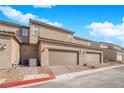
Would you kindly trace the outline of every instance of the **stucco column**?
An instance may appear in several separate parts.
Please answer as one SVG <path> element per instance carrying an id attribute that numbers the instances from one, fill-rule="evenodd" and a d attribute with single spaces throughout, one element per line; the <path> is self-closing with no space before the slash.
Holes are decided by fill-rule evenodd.
<path id="1" fill-rule="evenodd" d="M 49 64 L 49 52 L 48 48 L 44 48 L 41 53 L 41 66 L 48 66 Z"/>
<path id="2" fill-rule="evenodd" d="M 79 51 L 79 65 L 83 65 L 83 60 L 82 53 L 81 55 Z"/>
<path id="3" fill-rule="evenodd" d="M 79 65 L 83 65 L 87 62 L 85 62 L 86 56 L 86 52 L 84 51 L 79 51 Z"/>
<path id="4" fill-rule="evenodd" d="M 101 53 L 101 63 L 105 62 L 104 61 L 104 55 L 105 54 Z"/>
<path id="5" fill-rule="evenodd" d="M 86 59 L 86 52 L 84 52 L 83 57 L 83 64 L 87 64 Z"/>

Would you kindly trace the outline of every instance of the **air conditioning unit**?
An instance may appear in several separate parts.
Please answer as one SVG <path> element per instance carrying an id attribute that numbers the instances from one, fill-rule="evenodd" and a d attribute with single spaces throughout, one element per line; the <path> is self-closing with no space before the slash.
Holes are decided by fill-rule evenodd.
<path id="1" fill-rule="evenodd" d="M 24 66 L 29 66 L 29 59 L 22 59 L 21 63 L 23 67 Z"/>
<path id="2" fill-rule="evenodd" d="M 29 66 L 34 67 L 34 66 L 38 66 L 37 59 L 35 58 L 30 58 L 29 61 Z"/>

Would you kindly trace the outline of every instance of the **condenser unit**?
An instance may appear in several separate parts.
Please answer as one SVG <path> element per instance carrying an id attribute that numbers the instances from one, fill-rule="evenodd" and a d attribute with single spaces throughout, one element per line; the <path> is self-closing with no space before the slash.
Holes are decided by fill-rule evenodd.
<path id="1" fill-rule="evenodd" d="M 38 65 L 37 60 L 36 58 L 30 58 L 29 61 L 29 66 L 33 67 Z"/>

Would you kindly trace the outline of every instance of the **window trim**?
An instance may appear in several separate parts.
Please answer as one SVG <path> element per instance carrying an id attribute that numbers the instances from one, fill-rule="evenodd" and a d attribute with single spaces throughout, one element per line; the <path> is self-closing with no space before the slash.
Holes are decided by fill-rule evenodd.
<path id="1" fill-rule="evenodd" d="M 33 35 L 38 36 L 40 35 L 40 29 L 41 29 L 39 25 L 37 25 L 33 24 Z"/>
<path id="2" fill-rule="evenodd" d="M 29 30 L 27 29 L 22 29 L 22 31 L 21 35 L 24 36 L 29 36 Z"/>

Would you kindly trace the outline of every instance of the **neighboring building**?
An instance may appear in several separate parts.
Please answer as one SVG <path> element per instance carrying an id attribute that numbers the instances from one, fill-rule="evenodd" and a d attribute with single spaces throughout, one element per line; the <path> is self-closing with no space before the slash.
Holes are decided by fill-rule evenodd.
<path id="1" fill-rule="evenodd" d="M 117 61 L 124 62 L 124 53 L 123 49 L 119 46 L 111 43 L 101 42 L 92 42 L 91 46 L 92 44 L 92 46 L 102 48 L 104 52 L 104 60 Z"/>
<path id="2" fill-rule="evenodd" d="M 16 34 L 14 39 L 18 36 L 22 42 L 20 43 L 22 44 L 17 43 L 18 47 L 20 47 L 20 55 L 18 58 L 17 56 L 18 62 L 16 62 L 17 65 L 28 66 L 49 66 L 68 65 L 83 65 L 87 63 L 88 64 L 95 64 L 102 63 L 103 61 L 103 51 L 99 48 L 95 48 L 91 46 L 90 45 L 90 41 L 75 37 L 74 34 L 74 32 L 58 27 L 54 26 L 44 23 L 34 20 L 30 19 L 29 23 L 29 27 L 11 23 L 6 22 L 2 21 L 0 23 L 0 29 L 4 34 L 5 30 L 7 32 L 12 32 Z M 15 49 L 15 46 L 10 47 L 12 48 L 7 47 L 6 49 L 10 50 L 10 51 Z M 15 52 L 11 55 L 9 55 L 7 56 L 11 58 L 14 55 L 18 54 L 18 51 L 16 54 Z M 4 60 L 0 62 L 4 62 L 10 63 L 10 62 L 5 60 L 5 58 L 2 59 L 0 56 L 0 61 L 1 59 Z M 13 65 L 9 65 L 4 68 L 11 68 L 12 66 Z M 0 70 L 2 66 L 6 66 L 5 65 L 1 65 L 0 68 Z M 11 63 L 15 62 L 13 59 Z M 2 55 L 2 53 L 0 50 L 0 54 Z M 16 49 L 17 51 L 19 50 L 17 49 Z M 11 37 L 10 35 L 9 38 Z M 19 61 L 20 59 L 20 63 Z"/>

